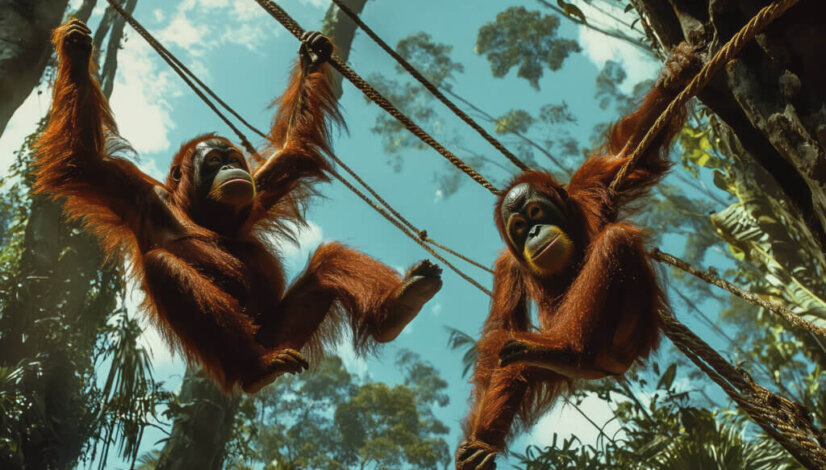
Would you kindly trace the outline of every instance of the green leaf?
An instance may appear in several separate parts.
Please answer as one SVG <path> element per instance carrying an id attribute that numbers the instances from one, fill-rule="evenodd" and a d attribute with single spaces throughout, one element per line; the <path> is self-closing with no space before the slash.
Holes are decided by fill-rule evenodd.
<path id="1" fill-rule="evenodd" d="M 657 384 L 657 388 L 666 390 L 670 389 L 673 382 L 676 376 L 677 368 L 677 363 L 672 363 L 663 374 Z"/>
<path id="2" fill-rule="evenodd" d="M 719 171 L 713 171 L 713 181 L 714 185 L 720 189 L 730 193 L 734 195 L 734 189 L 729 184 L 727 180 L 727 176 L 723 172 Z"/>
<path id="3" fill-rule="evenodd" d="M 517 76 L 529 81 L 532 87 L 539 89 L 539 80 L 543 77 L 545 66 L 552 71 L 560 70 L 568 55 L 582 51 L 580 46 L 576 41 L 557 37 L 560 24 L 559 16 L 545 15 L 538 11 L 531 11 L 521 7 L 511 7 L 497 15 L 495 21 L 487 23 L 479 29 L 475 49 L 476 53 L 485 56 L 490 64 L 493 77 L 503 77 L 514 67 L 518 67 Z"/>

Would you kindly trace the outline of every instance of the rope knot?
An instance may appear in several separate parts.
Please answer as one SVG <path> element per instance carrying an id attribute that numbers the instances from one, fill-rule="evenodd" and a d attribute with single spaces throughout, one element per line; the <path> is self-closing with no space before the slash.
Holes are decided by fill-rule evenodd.
<path id="1" fill-rule="evenodd" d="M 424 241 L 427 241 L 428 237 L 428 233 L 427 230 L 422 230 L 418 232 L 418 234 L 419 238 Z"/>

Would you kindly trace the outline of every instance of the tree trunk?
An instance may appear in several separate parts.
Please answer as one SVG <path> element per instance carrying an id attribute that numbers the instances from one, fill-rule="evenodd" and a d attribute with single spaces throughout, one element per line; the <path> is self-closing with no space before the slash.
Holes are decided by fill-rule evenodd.
<path id="1" fill-rule="evenodd" d="M 159 457 L 157 470 L 180 470 L 189 469 L 218 470 L 222 469 L 226 451 L 226 445 L 232 435 L 233 421 L 238 401 L 224 396 L 211 381 L 200 371 L 189 368 L 186 373 L 179 396 L 180 411 L 175 420 L 170 436 Z"/>
<path id="2" fill-rule="evenodd" d="M 39 195 L 33 197 L 21 255 L 18 287 L 1 316 L 3 336 L 0 340 L 0 363 L 13 366 L 21 359 L 39 357 L 43 375 L 32 374 L 23 380 L 25 395 L 42 404 L 42 408 L 35 406 L 20 421 L 26 423 L 19 455 L 23 468 L 71 468 L 75 466 L 85 444 L 94 436 L 97 424 L 89 406 L 89 397 L 83 394 L 96 375 L 91 371 L 95 345 L 101 330 L 116 307 L 116 295 L 123 288 L 118 266 L 103 266 L 104 257 L 96 237 L 82 230 L 78 223 L 67 223 L 63 217 L 61 203 Z M 50 41 L 51 30 L 59 24 L 67 1 L 0 2 L 0 20 L 12 17 L 5 14 L 13 10 L 24 18 L 23 9 L 34 19 L 19 26 L 29 30 L 17 33 L 28 45 L 28 49 L 18 48 L 23 66 L 6 60 L 5 48 L 0 54 L 0 85 L 11 81 L 10 88 L 0 87 L 2 93 L 22 94 L 19 101 L 23 100 L 38 81 L 52 51 Z M 124 21 L 120 18 L 113 28 L 121 34 L 110 38 L 108 49 L 117 52 L 121 39 Z M 12 103 L 3 96 L 1 114 L 9 108 L 8 116 L 0 115 L 0 125 L 4 125 L 19 103 Z M 85 0 L 75 16 L 86 21 L 96 1 Z M 42 48 L 43 59 L 31 60 L 34 44 Z M 114 57 L 107 56 L 107 63 L 112 60 L 109 75 L 115 76 Z M 3 66 L 20 67 L 8 75 Z M 6 21 L 0 21 L 0 33 L 5 31 Z M 133 10 L 135 0 L 129 0 Z"/>
<path id="3" fill-rule="evenodd" d="M 819 0 L 801 0 L 745 47 L 735 60 L 729 63 L 700 94 L 699 98 L 731 128 L 748 156 L 772 175 L 797 210 L 821 248 L 826 247 L 826 94 L 826 11 L 826 3 Z M 768 2 L 753 0 L 635 0 L 635 5 L 665 47 L 670 48 L 683 40 L 708 48 L 707 59 L 724 44 Z"/>
<path id="4" fill-rule="evenodd" d="M 69 0 L 0 0 L 0 136 L 15 111 L 29 95 L 40 79 L 51 55 L 50 32 L 60 23 Z"/>
<path id="5" fill-rule="evenodd" d="M 352 20 L 335 5 L 331 5 L 325 16 L 322 27 L 322 33 L 334 39 L 336 46 L 336 54 L 345 62 L 349 60 L 349 55 L 356 30 L 356 25 Z M 357 14 L 361 14 L 365 5 L 368 0 L 345 0 L 344 4 Z M 342 76 L 339 74 L 335 74 L 335 94 L 337 98 L 341 98 L 342 90 L 341 86 Z"/>

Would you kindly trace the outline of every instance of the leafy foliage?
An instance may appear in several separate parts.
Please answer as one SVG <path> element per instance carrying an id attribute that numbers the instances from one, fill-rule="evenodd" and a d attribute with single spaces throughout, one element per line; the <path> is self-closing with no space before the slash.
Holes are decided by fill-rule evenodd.
<path id="1" fill-rule="evenodd" d="M 463 65 L 450 59 L 450 54 L 453 48 L 449 45 L 434 42 L 429 34 L 419 31 L 399 41 L 396 47 L 398 54 L 411 63 L 418 65 L 417 70 L 429 81 L 438 87 L 451 88 L 455 73 L 461 73 L 465 70 Z M 400 65 L 396 65 L 396 71 L 403 74 L 404 70 Z"/>
<path id="2" fill-rule="evenodd" d="M 544 74 L 545 66 L 552 71 L 559 70 L 570 54 L 580 52 L 581 48 L 576 41 L 557 37 L 560 21 L 557 15 L 545 15 L 538 11 L 530 11 L 522 7 L 510 7 L 497 15 L 494 21 L 486 24 L 479 29 L 475 49 L 477 54 L 485 55 L 491 66 L 491 71 L 494 77 L 503 77 L 514 67 L 518 67 L 517 76 L 527 80 L 533 88 L 539 89 L 539 81 Z"/>
<path id="3" fill-rule="evenodd" d="M 449 461 L 449 448 L 443 437 L 449 432 L 449 428 L 436 417 L 436 408 L 448 405 L 447 385 L 433 366 L 423 361 L 413 351 L 400 351 L 396 362 L 404 374 L 403 384 L 392 386 L 379 382 L 363 382 L 348 372 L 339 357 L 328 357 L 315 368 L 296 376 L 284 377 L 252 398 L 257 412 L 250 415 L 245 427 L 251 443 L 251 452 L 234 457 L 236 462 L 244 460 L 263 463 L 267 469 L 280 470 L 307 468 L 327 469 L 372 468 L 414 468 L 429 469 L 446 465 Z"/>
<path id="4" fill-rule="evenodd" d="M 60 468 L 99 458 L 99 464 L 104 466 L 112 443 L 123 458 L 134 458 L 144 429 L 151 417 L 155 406 L 167 397 L 152 378 L 149 358 L 136 342 L 141 329 L 123 311 L 123 276 L 113 264 L 105 264 L 96 240 L 76 223 L 67 223 L 62 219 L 60 205 L 41 196 L 32 196 L 32 147 L 45 120 L 37 130 L 25 140 L 6 179 L 0 218 L 9 229 L 0 248 L 0 366 L 9 373 L 3 389 L 9 413 L 0 434 L 0 466 L 7 468 Z M 110 372 L 104 384 L 98 382 L 97 369 L 109 365 Z"/>

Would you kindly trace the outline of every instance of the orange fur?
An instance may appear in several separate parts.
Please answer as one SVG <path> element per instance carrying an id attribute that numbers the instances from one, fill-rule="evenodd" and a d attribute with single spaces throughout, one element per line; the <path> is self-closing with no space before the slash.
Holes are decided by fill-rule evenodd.
<path id="1" fill-rule="evenodd" d="M 318 248 L 305 272 L 288 290 L 282 265 L 270 242 L 273 230 L 289 239 L 292 227 L 305 223 L 301 213 L 314 181 L 327 180 L 330 125 L 341 120 L 331 88 L 328 64 L 309 74 L 295 67 L 287 90 L 281 98 L 271 133 L 273 146 L 280 149 L 252 174 L 258 191 L 250 207 L 236 212 L 207 204 L 195 189 L 193 157 L 197 143 L 220 137 L 204 134 L 182 145 L 174 157 L 165 185 L 143 174 L 132 162 L 106 154 L 106 136 L 118 134 L 109 106 L 93 76 L 93 64 L 67 38 L 72 26 L 68 23 L 55 30 L 53 41 L 58 53 L 58 69 L 49 121 L 37 144 L 36 191 L 64 199 L 67 216 L 83 220 L 101 238 L 103 249 L 112 256 L 126 254 L 133 264 L 132 271 L 146 294 L 145 305 L 166 339 L 189 359 L 201 362 L 227 393 L 237 384 L 254 385 L 273 380 L 282 371 L 276 356 L 286 348 L 301 349 L 313 356 L 327 342 L 336 340 L 342 325 L 351 325 L 357 345 L 368 349 L 403 281 L 394 270 L 363 254 L 333 243 Z"/>
<path id="2" fill-rule="evenodd" d="M 464 425 L 467 442 L 475 449 L 505 451 L 507 439 L 514 431 L 531 424 L 553 405 L 558 395 L 570 387 L 579 374 L 596 378 L 608 369 L 619 375 L 636 359 L 644 359 L 656 347 L 659 337 L 657 311 L 668 306 L 643 245 L 643 234 L 626 222 L 617 220 L 620 207 L 643 195 L 671 167 L 667 157 L 668 146 L 684 120 L 676 119 L 658 139 L 616 194 L 612 194 L 608 187 L 629 153 L 666 105 L 670 94 L 659 86 L 651 90 L 636 112 L 626 117 L 613 127 L 604 146 L 582 164 L 565 188 L 549 172 L 527 171 L 515 178 L 501 194 L 494 211 L 495 222 L 508 249 L 496 262 L 491 310 L 478 345 L 479 356 L 474 373 L 470 411 Z M 525 182 L 556 202 L 565 212 L 565 230 L 575 245 L 574 259 L 562 273 L 542 276 L 532 271 L 518 248 L 510 243 L 500 209 L 505 196 L 512 188 Z M 503 367 L 499 365 L 500 352 L 507 342 L 515 339 L 565 359 L 558 362 L 534 363 L 516 362 Z M 536 302 L 540 324 L 537 332 L 529 323 L 529 304 Z M 462 470 L 463 461 L 459 458 L 456 469 Z"/>

